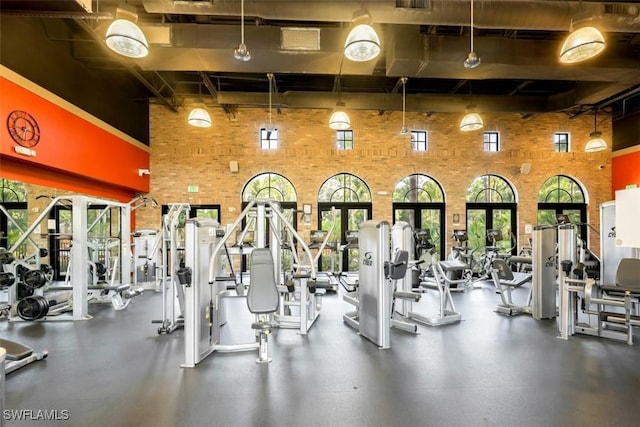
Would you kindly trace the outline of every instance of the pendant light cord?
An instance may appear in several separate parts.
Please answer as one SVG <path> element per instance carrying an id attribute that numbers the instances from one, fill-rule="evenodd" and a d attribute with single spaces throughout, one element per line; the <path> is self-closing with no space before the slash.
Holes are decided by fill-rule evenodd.
<path id="1" fill-rule="evenodd" d="M 244 46 L 244 0 L 241 0 L 241 42 Z"/>
<path id="2" fill-rule="evenodd" d="M 473 8 L 474 3 L 473 0 L 471 0 L 471 20 L 470 39 L 470 44 L 471 52 L 475 51 L 474 50 L 473 35 L 474 11 L 474 6 Z"/>
<path id="3" fill-rule="evenodd" d="M 406 124 L 405 120 L 406 100 L 406 90 L 405 92 L 406 84 L 406 78 L 403 78 L 403 102 L 402 106 L 403 110 L 403 117 L 402 115 L 403 124 L 402 128 L 404 129 Z"/>
<path id="4" fill-rule="evenodd" d="M 268 73 L 267 76 L 269 80 L 269 126 L 271 130 L 272 128 L 272 87 L 273 73 Z"/>

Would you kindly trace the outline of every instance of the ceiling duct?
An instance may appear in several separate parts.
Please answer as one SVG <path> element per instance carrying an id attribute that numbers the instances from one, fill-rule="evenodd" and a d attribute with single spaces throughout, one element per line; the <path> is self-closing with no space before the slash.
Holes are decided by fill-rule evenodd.
<path id="1" fill-rule="evenodd" d="M 471 71 L 461 67 L 461 52 L 468 50 L 468 42 L 465 38 L 450 36 L 431 36 L 420 34 L 419 28 L 412 26 L 393 26 L 386 29 L 384 37 L 388 41 L 385 46 L 387 56 L 385 74 L 390 77 L 465 79 L 470 78 L 469 73 L 473 72 L 473 78 L 490 79 L 515 79 L 538 80 L 542 79 L 587 81 L 631 85 L 639 83 L 640 76 L 637 72 L 637 57 L 628 57 L 613 50 L 603 53 L 603 58 L 615 55 L 615 63 L 591 63 L 582 67 L 566 67 L 559 64 L 555 55 L 558 42 L 508 39 L 495 39 L 489 43 L 478 37 L 478 43 L 483 45 L 483 58 L 492 66 Z M 376 65 L 374 60 L 370 64 L 343 62 L 341 71 L 343 30 L 336 28 L 321 28 L 321 51 L 298 51 L 300 55 L 292 55 L 292 51 L 282 50 L 281 28 L 269 26 L 251 26 L 246 29 L 256 55 L 249 69 L 228 56 L 228 48 L 238 42 L 233 26 L 186 24 L 172 24 L 172 47 L 154 45 L 154 54 L 139 61 L 137 65 L 146 70 L 154 70 L 230 72 L 327 74 L 360 75 L 371 75 Z M 514 52 L 529 52 L 526 57 L 514 55 Z"/>
<path id="2" fill-rule="evenodd" d="M 281 34 L 281 50 L 304 51 L 320 51 L 320 28 L 306 28 L 282 27 L 280 32 Z"/>
<path id="3" fill-rule="evenodd" d="M 629 5 L 623 10 L 631 19 L 620 19 L 620 14 L 605 14 L 605 10 L 617 10 L 619 6 L 611 7 L 612 3 L 592 1 L 583 2 L 571 1 L 526 0 L 478 0 L 474 20 L 474 26 L 479 29 L 501 29 L 553 31 L 568 31 L 571 19 L 578 11 L 600 17 L 598 25 L 602 32 L 640 32 L 640 19 L 632 19 L 639 14 L 637 3 Z M 417 6 L 421 1 L 381 0 L 366 2 L 366 6 L 375 24 L 391 24 L 467 26 L 470 20 L 469 0 L 430 0 L 427 7 L 422 8 Z M 245 14 L 262 20 L 283 21 L 333 22 L 342 23 L 351 22 L 353 10 L 359 9 L 362 5 L 362 1 L 341 1 L 311 0 L 300 2 L 273 0 L 247 0 L 245 6 Z M 238 2 L 231 1 L 205 2 L 178 2 L 171 0 L 143 0 L 143 4 L 147 13 L 222 16 L 240 16 Z M 405 7 L 404 3 L 410 4 L 415 3 L 417 7 Z"/>

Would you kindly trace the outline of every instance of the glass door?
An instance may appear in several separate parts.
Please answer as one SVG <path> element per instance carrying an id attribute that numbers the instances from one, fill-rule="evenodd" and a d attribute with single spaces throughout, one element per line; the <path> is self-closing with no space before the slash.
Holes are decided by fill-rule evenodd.
<path id="1" fill-rule="evenodd" d="M 357 242 L 348 242 L 348 236 L 344 235 L 344 241 L 349 243 L 349 246 L 345 249 L 343 264 L 343 271 L 358 271 L 359 267 L 359 247 Z M 352 209 L 348 209 L 347 226 L 347 230 L 350 231 L 358 230 L 361 224 L 367 220 L 369 216 L 369 210 L 362 208 L 354 208 Z"/>
<path id="2" fill-rule="evenodd" d="M 321 226 L 320 229 L 327 231 L 331 229 L 331 228 L 335 220 L 335 225 L 331 234 L 328 239 L 326 246 L 318 261 L 318 267 L 319 271 L 324 271 L 337 272 L 341 267 L 341 263 L 339 254 L 342 252 L 339 249 L 342 233 L 342 213 L 339 209 L 333 213 L 329 210 L 324 210 L 320 212 L 320 222 Z"/>
<path id="3" fill-rule="evenodd" d="M 484 253 L 485 246 L 498 246 L 502 252 L 506 251 L 515 254 L 517 250 L 516 245 L 516 209 L 515 205 L 495 204 L 496 205 L 483 206 L 468 204 L 467 211 L 467 230 L 469 241 L 469 246 L 477 254 Z M 495 230 L 495 233 L 488 234 L 488 230 Z"/>
<path id="4" fill-rule="evenodd" d="M 71 208 L 66 206 L 55 206 L 50 213 L 50 218 L 55 220 L 55 230 L 49 234 L 49 247 L 51 250 L 50 261 L 54 270 L 53 275 L 53 279 L 57 281 L 64 281 L 67 275 L 67 270 L 69 266 L 71 245 L 72 225 L 72 215 Z"/>
<path id="5" fill-rule="evenodd" d="M 473 252 L 479 254 L 484 252 L 484 248 L 486 244 L 487 216 L 487 211 L 484 209 L 467 209 L 467 224 L 468 246 Z"/>
<path id="6" fill-rule="evenodd" d="M 444 209 L 440 207 L 423 207 L 418 206 L 414 207 L 394 208 L 394 223 L 401 221 L 405 221 L 411 226 L 414 231 L 419 230 L 425 230 L 428 232 L 429 242 L 435 247 L 435 252 L 441 260 L 445 258 L 445 248 L 442 242 L 441 236 L 445 234 L 444 229 Z M 415 254 L 417 259 L 420 254 Z"/>
<path id="7" fill-rule="evenodd" d="M 545 204 L 544 207 L 538 209 L 538 225 L 552 225 L 556 224 L 558 215 L 563 214 L 567 216 L 570 223 L 573 224 L 579 224 L 578 229 L 578 235 L 582 240 L 586 240 L 587 233 L 586 220 L 586 205 L 578 207 L 570 207 L 560 204 L 557 206 L 552 206 L 552 204 Z"/>
<path id="8" fill-rule="evenodd" d="M 328 270 L 333 267 L 335 271 L 341 272 L 354 271 L 358 271 L 358 241 L 352 237 L 356 234 L 361 224 L 370 218 L 371 208 L 369 204 L 365 207 L 360 204 L 339 204 L 333 205 L 329 203 L 319 203 L 319 223 L 324 231 L 330 229 L 331 221 L 331 208 L 335 207 L 337 216 L 335 229 L 329 241 L 332 247 L 337 249 L 323 254 L 320 259 L 319 269 Z"/>

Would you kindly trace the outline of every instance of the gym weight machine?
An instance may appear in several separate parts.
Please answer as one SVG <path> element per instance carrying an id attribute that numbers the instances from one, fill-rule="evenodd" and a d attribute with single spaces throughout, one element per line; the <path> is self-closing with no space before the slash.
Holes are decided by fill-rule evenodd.
<path id="1" fill-rule="evenodd" d="M 48 351 L 35 352 L 32 348 L 15 341 L 0 338 L 0 349 L 4 350 L 3 356 L 0 360 L 3 366 L 0 374 L 3 380 L 5 375 L 36 361 L 42 360 L 47 357 Z M 14 272 L 5 271 L 5 266 L 14 263 L 14 259 L 11 253 L 1 249 L 0 252 L 0 291 L 6 291 L 16 283 Z M 0 318 L 8 318 L 10 313 L 11 307 L 7 302 L 0 304 Z M 27 270 L 31 272 L 37 270 Z M 25 308 L 24 313 L 28 312 Z M 22 299 L 19 303 L 21 305 Z"/>
<path id="2" fill-rule="evenodd" d="M 269 362 L 267 340 L 273 329 L 298 329 L 301 335 L 306 335 L 319 314 L 320 304 L 319 295 L 315 293 L 315 269 L 311 252 L 300 236 L 284 216 L 277 202 L 269 200 L 251 200 L 234 223 L 225 230 L 215 221 L 195 218 L 187 221 L 185 231 L 185 266 L 176 274 L 184 288 L 185 307 L 184 316 L 185 346 L 185 361 L 182 367 L 194 367 L 214 352 L 237 352 L 258 350 L 258 363 Z M 237 282 L 234 289 L 227 288 L 228 277 L 226 273 L 231 261 L 226 252 L 226 244 L 243 220 L 250 216 L 254 218 L 247 223 L 255 226 L 255 245 L 245 249 L 251 260 L 249 283 Z M 248 312 L 255 317 L 250 327 L 255 331 L 256 341 L 247 343 L 224 343 L 224 326 L 228 326 L 226 301 L 232 298 L 246 298 Z M 282 230 L 284 226 L 299 243 L 303 249 L 309 264 L 296 264 L 292 283 L 287 286 L 280 284 L 284 277 L 281 270 Z M 243 229 L 242 236 L 249 231 Z M 296 307 L 299 313 L 294 314 Z"/>
<path id="3" fill-rule="evenodd" d="M 56 206 L 63 206 L 71 210 L 71 232 L 68 237 L 71 243 L 65 278 L 63 282 L 50 281 L 46 273 L 29 273 L 23 283 L 35 288 L 36 293 L 22 305 L 30 311 L 24 317 L 30 320 L 37 312 L 44 316 L 32 320 L 82 320 L 91 318 L 88 312 L 88 302 L 110 302 L 116 310 L 125 308 L 131 298 L 141 293 L 136 289 L 131 287 L 130 281 L 131 271 L 131 257 L 129 237 L 131 205 L 82 195 L 69 195 L 54 198 L 29 227 L 26 229 L 7 252 L 14 253 L 26 242 L 32 242 L 31 235 L 42 230 L 43 225 L 48 229 L 47 219 Z M 91 253 L 98 255 L 96 250 L 90 250 L 90 243 L 95 238 L 94 228 L 112 208 L 117 216 L 117 228 L 119 233 L 115 250 L 118 255 L 110 259 L 111 265 L 108 284 L 96 283 L 98 259 L 90 259 Z M 38 269 L 38 263 L 32 264 L 29 258 L 14 261 L 15 274 L 19 270 L 18 266 L 33 271 Z M 56 294 L 56 298 L 48 298 L 44 292 L 71 291 L 66 307 Z M 16 286 L 9 289 L 9 304 L 17 310 L 20 297 Z M 92 206 L 100 208 L 93 223 L 89 223 L 88 209 Z M 25 320 L 12 309 L 9 320 Z M 37 252 L 42 256 L 42 249 L 37 247 Z M 42 284 L 44 275 L 46 282 Z"/>
<path id="4" fill-rule="evenodd" d="M 390 228 L 388 222 L 368 220 L 361 224 L 359 230 L 359 274 L 358 285 L 355 291 L 344 294 L 343 299 L 357 308 L 343 315 L 343 322 L 358 331 L 360 335 L 371 341 L 381 349 L 390 349 L 391 326 L 413 334 L 417 333 L 417 326 L 394 316 L 396 299 L 410 299 L 416 302 L 420 300 L 421 295 L 417 293 L 395 290 L 398 280 L 408 281 L 410 288 L 412 279 L 408 273 L 409 252 L 406 248 L 407 242 L 400 240 L 398 246 L 394 245 L 394 257 L 391 261 L 390 250 Z M 409 248 L 413 247 L 413 238 L 409 230 Z M 399 223 L 397 229 L 400 235 L 405 228 Z"/>
<path id="5" fill-rule="evenodd" d="M 459 260 L 453 260 L 439 261 L 430 259 L 429 269 L 430 275 L 422 277 L 416 290 L 412 279 L 406 278 L 400 279 L 401 287 L 408 298 L 403 298 L 396 311 L 400 315 L 405 319 L 415 321 L 430 326 L 437 326 L 454 323 L 461 321 L 461 315 L 456 309 L 451 294 L 451 285 L 464 285 L 468 279 L 461 274 L 467 269 L 467 265 Z M 410 259 L 413 255 L 412 238 L 412 232 L 409 223 L 400 221 L 393 226 L 392 231 L 393 248 L 406 248 L 409 252 Z M 422 306 L 427 304 L 420 299 L 411 298 L 416 294 L 420 295 L 430 289 L 438 292 L 438 309 L 437 314 L 430 313 L 426 315 L 413 310 L 413 302 L 421 302 Z M 423 256 L 412 263 L 420 269 L 425 261 Z"/>
<path id="6" fill-rule="evenodd" d="M 157 267 L 160 272 L 159 283 L 162 294 L 162 318 L 158 320 L 152 320 L 152 323 L 161 324 L 158 328 L 158 334 L 168 334 L 183 326 L 184 296 L 184 290 L 179 281 L 177 273 L 184 264 L 184 254 L 186 233 L 185 226 L 190 210 L 190 205 L 186 203 L 169 204 L 169 210 L 162 218 L 162 227 L 161 232 L 157 234 L 155 244 L 148 253 L 148 260 L 161 259 Z"/>
<path id="7" fill-rule="evenodd" d="M 561 260 L 562 271 L 560 278 L 561 301 L 560 312 L 559 337 L 565 340 L 577 333 L 623 341 L 630 345 L 633 345 L 633 328 L 640 326 L 640 232 L 637 227 L 636 215 L 640 208 L 640 189 L 616 190 L 616 201 L 601 205 L 601 230 L 612 230 L 601 238 L 601 254 L 603 258 L 600 267 L 600 276 L 598 280 L 588 276 L 583 264 L 567 257 Z M 582 313 L 588 317 L 587 321 L 580 321 L 578 307 L 582 307 Z M 595 325 L 590 319 L 595 316 Z"/>

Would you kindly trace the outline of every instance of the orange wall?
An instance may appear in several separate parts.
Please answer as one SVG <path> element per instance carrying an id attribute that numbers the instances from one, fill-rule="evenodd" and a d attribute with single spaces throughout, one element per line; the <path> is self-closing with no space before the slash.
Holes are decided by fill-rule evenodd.
<path id="1" fill-rule="evenodd" d="M 55 100 L 56 96 L 36 87 L 38 94 L 33 91 L 33 85 L 3 69 L 5 76 L 0 77 L 0 115 L 2 122 L 0 133 L 0 176 L 11 179 L 104 197 L 113 197 L 123 201 L 131 199 L 136 193 L 149 191 L 149 175 L 139 177 L 137 169 L 149 169 L 149 149 L 145 146 L 81 111 L 74 111 L 74 106 L 66 106 L 64 100 Z M 16 144 L 7 130 L 6 119 L 13 110 L 25 110 L 37 120 L 41 135 L 38 145 L 33 148 L 36 152 L 35 158 L 19 154 L 14 151 Z"/>
<path id="2" fill-rule="evenodd" d="M 622 150 L 613 154 L 612 161 L 612 197 L 615 197 L 615 190 L 625 189 L 627 185 L 635 184 L 640 187 L 640 145 Z"/>

